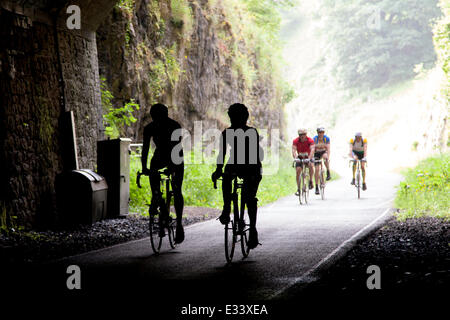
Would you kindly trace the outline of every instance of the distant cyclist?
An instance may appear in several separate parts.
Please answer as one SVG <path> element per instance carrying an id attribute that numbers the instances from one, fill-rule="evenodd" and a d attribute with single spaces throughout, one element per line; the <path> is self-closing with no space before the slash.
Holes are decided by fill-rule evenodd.
<path id="1" fill-rule="evenodd" d="M 247 126 L 247 122 L 249 115 L 247 107 L 239 102 L 230 106 L 228 110 L 228 114 L 231 122 L 231 126 L 223 131 L 221 135 L 219 153 L 217 160 L 217 167 L 215 171 L 212 175 L 212 180 L 215 181 L 221 176 L 223 177 L 222 184 L 223 199 L 224 203 L 222 213 L 219 219 L 222 224 L 228 224 L 230 220 L 232 184 L 233 178 L 236 176 L 243 178 L 242 196 L 247 206 L 250 223 L 248 247 L 253 250 L 259 243 L 256 226 L 257 212 L 257 203 L 258 199 L 256 197 L 259 185 L 262 178 L 262 167 L 261 162 L 263 158 L 263 152 L 259 144 L 259 136 L 258 132 L 255 128 Z M 222 172 L 227 151 L 227 147 L 229 147 L 230 153 L 224 172 Z"/>
<path id="2" fill-rule="evenodd" d="M 152 194 L 152 202 L 149 211 L 154 212 L 161 202 L 162 196 L 160 188 L 160 184 L 161 178 L 158 170 L 167 167 L 172 174 L 173 172 L 172 187 L 174 198 L 174 205 L 176 213 L 177 224 L 175 242 L 180 244 L 184 239 L 184 230 L 182 224 L 182 217 L 184 202 L 182 192 L 183 174 L 184 176 L 183 150 L 179 149 L 177 161 L 172 158 L 172 152 L 175 146 L 181 146 L 181 137 L 173 142 L 172 136 L 176 130 L 181 130 L 180 124 L 174 120 L 168 117 L 168 108 L 162 104 L 155 104 L 151 106 L 150 114 L 153 121 L 144 128 L 143 139 L 143 147 L 141 161 L 143 174 L 149 175 Z M 151 160 L 150 169 L 147 169 L 147 161 L 151 137 L 156 147 L 153 156 Z M 161 228 L 162 236 L 164 236 L 164 228 Z"/>
<path id="3" fill-rule="evenodd" d="M 361 132 L 355 133 L 355 138 L 350 140 L 350 151 L 349 156 L 355 160 L 363 160 L 361 162 L 362 180 L 363 178 L 362 190 L 366 190 L 367 186 L 365 180 L 366 175 L 365 172 L 365 162 L 367 155 L 367 139 L 363 139 Z M 356 161 L 353 166 L 353 177 L 351 183 L 352 185 L 356 185 L 355 184 Z"/>
<path id="4" fill-rule="evenodd" d="M 327 175 L 326 180 L 331 180 L 329 164 L 330 148 L 330 139 L 325 133 L 325 129 L 322 127 L 317 128 L 317 129 L 317 135 L 313 138 L 315 145 L 314 159 L 317 160 L 324 159 L 325 164 L 327 171 Z M 315 193 L 320 194 L 318 186 L 319 176 L 319 163 L 317 163 L 315 169 L 315 184 L 316 188 Z"/>
<path id="5" fill-rule="evenodd" d="M 298 137 L 293 140 L 292 151 L 292 155 L 294 159 L 313 159 L 314 150 L 315 150 L 314 144 L 314 140 L 307 136 L 307 130 L 303 128 L 298 129 Z M 309 184 L 309 189 L 313 189 L 313 184 L 312 179 L 314 171 L 312 161 L 308 165 L 310 179 Z M 296 180 L 298 185 L 299 178 L 303 169 L 303 163 L 296 163 Z M 299 195 L 299 191 L 297 187 L 296 195 Z"/>

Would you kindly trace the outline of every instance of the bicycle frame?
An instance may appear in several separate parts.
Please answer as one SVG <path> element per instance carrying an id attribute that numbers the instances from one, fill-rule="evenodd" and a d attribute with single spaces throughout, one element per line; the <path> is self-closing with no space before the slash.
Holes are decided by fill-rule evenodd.
<path id="1" fill-rule="evenodd" d="M 247 232 L 249 231 L 249 224 L 245 224 L 245 202 L 242 194 L 243 182 L 236 174 L 232 180 L 232 191 L 231 198 L 233 206 L 233 219 L 224 227 L 225 235 L 225 254 L 227 262 L 231 263 L 234 255 L 235 245 L 239 241 L 241 244 L 241 249 L 244 259 L 248 256 L 250 250 L 248 246 Z M 216 182 L 214 182 L 214 188 L 217 188 Z M 237 190 L 241 189 L 240 194 Z M 239 193 L 241 198 L 239 200 Z"/>
<path id="2" fill-rule="evenodd" d="M 307 204 L 309 195 L 309 187 L 308 185 L 309 179 L 306 178 L 310 175 L 306 171 L 309 170 L 309 163 L 310 163 L 309 159 L 295 159 L 293 163 L 293 167 L 298 168 L 294 165 L 297 163 L 301 163 L 302 165 L 302 171 L 298 178 L 297 182 L 297 186 L 299 193 L 299 203 L 302 204 L 302 197 L 303 199 L 305 204 Z"/>
<path id="3" fill-rule="evenodd" d="M 361 187 L 361 162 L 364 161 L 366 164 L 367 162 L 363 160 L 356 159 L 358 160 L 352 159 L 350 159 L 350 163 L 353 163 L 353 165 L 356 165 L 355 185 L 357 192 L 358 199 L 360 199 Z"/>
<path id="4" fill-rule="evenodd" d="M 176 248 L 174 231 L 176 228 L 176 219 L 172 219 L 170 216 L 170 208 L 173 197 L 173 191 L 171 188 L 172 173 L 166 167 L 157 171 L 160 175 L 160 186 L 159 199 L 151 199 L 157 202 L 156 208 L 156 212 L 150 212 L 151 207 L 149 204 L 149 222 L 150 240 L 152 248 L 156 255 L 160 252 L 162 241 L 161 228 L 167 229 L 168 233 L 170 247 L 174 249 Z M 139 171 L 137 173 L 137 180 L 136 182 L 139 188 L 141 188 L 140 177 L 144 174 Z M 165 191 L 166 197 L 164 198 L 160 188 L 165 187 Z M 157 232 L 159 239 L 155 236 Z"/>

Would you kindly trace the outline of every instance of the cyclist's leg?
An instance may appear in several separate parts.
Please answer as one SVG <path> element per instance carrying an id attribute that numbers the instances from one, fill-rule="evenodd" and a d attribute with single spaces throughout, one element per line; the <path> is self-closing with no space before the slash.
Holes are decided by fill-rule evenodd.
<path id="1" fill-rule="evenodd" d="M 362 178 L 363 186 L 363 190 L 366 190 L 367 188 L 365 178 L 366 178 L 365 163 L 366 162 L 361 162 L 361 166 Z"/>
<path id="2" fill-rule="evenodd" d="M 316 174 L 314 174 L 316 189 L 319 183 L 319 175 L 320 163 L 314 163 L 315 173 Z M 316 153 L 315 152 L 313 160 L 314 158 L 315 162 L 316 160 L 320 160 L 320 154 Z"/>
<path id="3" fill-rule="evenodd" d="M 328 154 L 326 151 L 323 155 L 323 160 L 324 158 L 325 165 L 327 172 L 327 180 L 330 180 L 331 179 L 330 172 L 329 159 Z"/>
<path id="4" fill-rule="evenodd" d="M 365 163 L 363 162 L 361 162 L 361 167 L 362 175 L 363 183 L 365 183 Z"/>
<path id="5" fill-rule="evenodd" d="M 257 203 L 258 199 L 256 197 L 257 192 L 262 176 L 258 174 L 250 175 L 244 176 L 244 180 L 242 194 L 246 203 L 248 211 L 250 228 L 249 231 L 249 240 L 248 245 L 250 249 L 255 248 L 258 244 L 258 234 L 256 229 L 257 213 Z"/>
<path id="6" fill-rule="evenodd" d="M 226 165 L 222 177 L 222 184 L 223 204 L 223 208 L 221 216 L 219 218 L 222 224 L 226 224 L 230 221 L 231 203 L 232 184 L 233 176 L 233 170 L 231 166 L 232 165 Z"/>
<path id="7" fill-rule="evenodd" d="M 182 186 L 184 174 L 184 165 L 182 164 L 174 167 L 173 172 L 172 184 L 172 188 L 174 196 L 174 205 L 177 218 L 177 223 L 181 224 L 182 216 L 184 205 L 184 199 L 182 193 Z"/>
<path id="8" fill-rule="evenodd" d="M 171 165 L 169 169 L 172 174 L 173 172 L 171 183 L 174 199 L 174 204 L 176 215 L 176 221 L 177 219 L 176 228 L 175 243 L 179 244 L 184 241 L 184 229 L 182 225 L 182 216 L 184 204 L 184 199 L 182 193 L 182 186 L 184 174 L 184 165 L 183 163 L 179 165 Z"/>
<path id="9" fill-rule="evenodd" d="M 356 184 L 355 183 L 356 166 L 356 161 L 358 158 L 355 154 L 355 152 L 352 152 L 353 160 L 356 160 L 353 162 L 352 171 L 352 185 Z"/>
<path id="10" fill-rule="evenodd" d="M 300 189 L 300 179 L 299 181 L 302 171 L 302 164 L 300 163 L 296 163 L 296 181 L 297 189 L 296 194 L 297 196 Z"/>
<path id="11" fill-rule="evenodd" d="M 150 210 L 154 212 L 160 203 L 161 199 L 161 193 L 160 186 L 161 178 L 159 173 L 158 170 L 164 167 L 163 162 L 160 157 L 156 154 L 155 154 L 151 160 L 149 177 L 151 190 L 152 194 L 152 200 Z"/>
<path id="12" fill-rule="evenodd" d="M 308 181 L 309 185 L 309 189 L 313 189 L 314 185 L 313 187 L 313 178 L 315 174 L 314 166 L 315 165 L 311 162 L 308 163 L 309 177 L 309 183 Z"/>

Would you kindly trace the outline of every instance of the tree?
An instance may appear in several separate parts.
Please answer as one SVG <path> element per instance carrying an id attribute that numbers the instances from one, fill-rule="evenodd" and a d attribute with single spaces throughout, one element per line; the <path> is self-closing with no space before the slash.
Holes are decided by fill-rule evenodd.
<path id="1" fill-rule="evenodd" d="M 351 88 L 372 89 L 414 77 L 414 66 L 423 62 L 425 68 L 430 68 L 434 65 L 436 58 L 433 45 L 431 22 L 441 14 L 436 0 L 322 0 L 320 6 L 320 15 L 325 16 L 323 27 L 321 31 L 327 38 L 330 44 L 326 59 L 339 86 L 343 88 Z"/>

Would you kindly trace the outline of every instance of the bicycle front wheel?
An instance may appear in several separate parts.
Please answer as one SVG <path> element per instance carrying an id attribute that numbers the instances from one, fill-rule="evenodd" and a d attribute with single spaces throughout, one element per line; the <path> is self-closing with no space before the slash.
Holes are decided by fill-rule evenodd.
<path id="1" fill-rule="evenodd" d="M 360 181 L 360 175 L 358 171 L 357 180 L 357 191 L 358 199 L 360 199 L 360 188 L 361 190 Z"/>
<path id="2" fill-rule="evenodd" d="M 225 232 L 225 254 L 227 262 L 229 263 L 232 261 L 234 254 L 236 239 L 236 234 L 237 234 L 236 230 L 236 226 L 234 222 L 230 221 L 224 228 Z"/>
<path id="3" fill-rule="evenodd" d="M 298 194 L 299 201 L 300 206 L 302 203 L 302 191 L 303 187 L 302 182 L 302 174 L 299 175 L 298 184 L 298 190 L 299 196 Z"/>
<path id="4" fill-rule="evenodd" d="M 309 191 L 309 176 L 305 174 L 305 176 L 303 178 L 302 194 L 304 201 L 305 205 L 306 204 L 308 203 Z"/>
<path id="5" fill-rule="evenodd" d="M 245 228 L 241 235 L 241 248 L 242 254 L 244 258 L 248 257 L 250 249 L 249 250 L 248 243 L 248 239 L 247 234 L 248 230 L 246 226 Z"/>
<path id="6" fill-rule="evenodd" d="M 162 238 L 159 235 L 160 228 L 158 219 L 154 216 L 150 215 L 149 222 L 150 240 L 152 248 L 155 254 L 159 254 L 162 242 Z"/>
<path id="7" fill-rule="evenodd" d="M 168 230 L 168 234 L 169 242 L 171 248 L 174 249 L 176 248 L 175 237 L 176 224 L 176 220 L 172 220 L 169 224 L 167 230 Z"/>
<path id="8" fill-rule="evenodd" d="M 322 170 L 320 172 L 320 189 L 321 199 L 324 200 L 324 196 L 325 184 L 324 174 Z"/>

